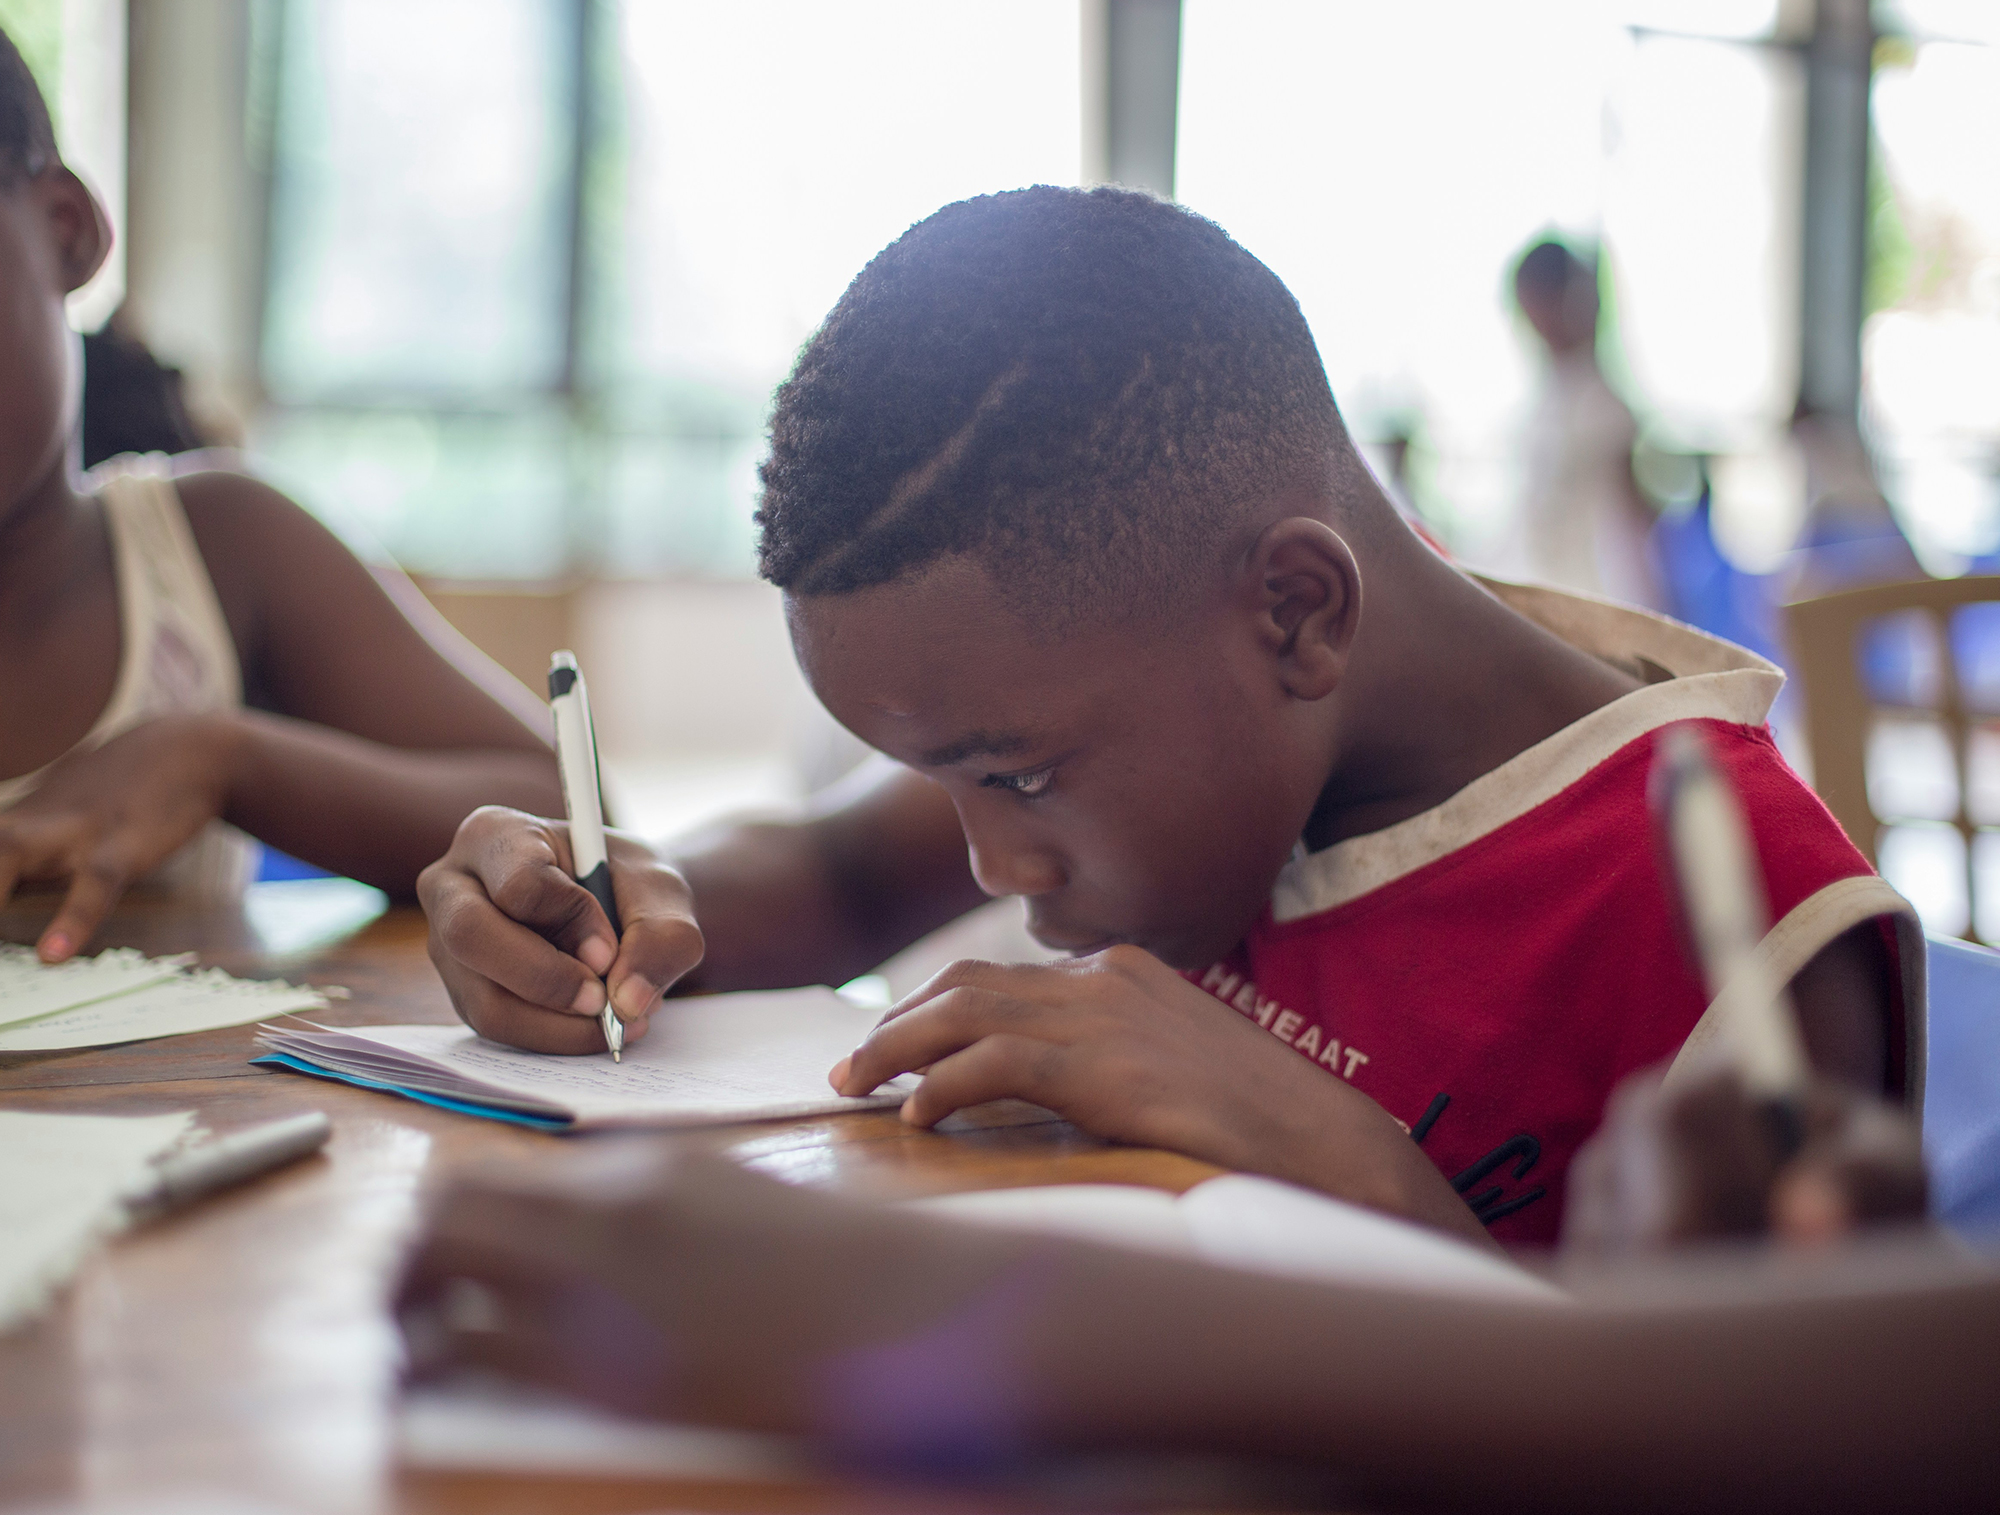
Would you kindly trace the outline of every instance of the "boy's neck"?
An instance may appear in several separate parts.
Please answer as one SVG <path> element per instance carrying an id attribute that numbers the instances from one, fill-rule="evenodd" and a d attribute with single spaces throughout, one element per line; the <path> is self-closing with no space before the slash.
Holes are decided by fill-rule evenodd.
<path id="1" fill-rule="evenodd" d="M 1338 755 L 1304 834 L 1310 851 L 1379 830 L 1435 807 L 1475 780 L 1594 710 L 1640 687 L 1638 681 L 1564 642 L 1506 606 L 1407 533 L 1395 533 L 1365 579 L 1363 621 L 1351 670 L 1347 720 Z"/>

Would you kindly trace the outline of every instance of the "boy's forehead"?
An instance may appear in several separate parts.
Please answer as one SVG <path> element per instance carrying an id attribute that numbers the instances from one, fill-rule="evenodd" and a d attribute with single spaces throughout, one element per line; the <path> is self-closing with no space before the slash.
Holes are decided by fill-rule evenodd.
<path id="1" fill-rule="evenodd" d="M 857 591 L 832 595 L 787 595 L 787 615 L 800 665 L 822 698 L 877 707 L 887 716 L 929 724 L 974 699 L 990 703 L 1016 685 L 1047 687 L 1056 664 L 1024 618 L 1007 604 L 983 571 L 955 565 Z M 995 740 L 1018 734 L 988 720 L 978 724 Z M 970 739 L 970 727 L 954 739 Z"/>
<path id="2" fill-rule="evenodd" d="M 1086 623 L 1049 637 L 974 564 L 954 563 L 878 586 L 839 595 L 787 595 L 787 615 L 801 668 L 832 713 L 849 724 L 864 723 L 905 755 L 931 766 L 1025 753 L 1076 722 L 1131 667 L 1133 631 Z"/>

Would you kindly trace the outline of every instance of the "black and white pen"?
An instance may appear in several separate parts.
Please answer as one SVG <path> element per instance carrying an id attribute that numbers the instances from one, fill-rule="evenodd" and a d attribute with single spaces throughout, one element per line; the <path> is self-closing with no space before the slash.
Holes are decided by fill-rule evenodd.
<path id="1" fill-rule="evenodd" d="M 603 814 L 594 732 L 585 682 L 572 651 L 554 652 L 548 676 L 550 704 L 554 720 L 559 768 L 568 821 L 574 873 L 579 883 L 594 896 L 608 919 L 614 938 L 623 934 L 613 890 L 604 833 Z M 610 1003 L 608 988 L 600 1019 L 606 1045 L 615 1061 L 622 1061 L 623 1028 Z"/>

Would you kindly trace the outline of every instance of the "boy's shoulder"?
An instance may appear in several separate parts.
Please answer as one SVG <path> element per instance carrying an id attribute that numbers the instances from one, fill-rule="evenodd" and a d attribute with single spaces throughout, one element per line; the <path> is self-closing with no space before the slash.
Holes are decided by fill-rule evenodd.
<path id="1" fill-rule="evenodd" d="M 1497 883 L 1540 859 L 1555 867 L 1575 847 L 1610 864 L 1614 858 L 1653 864 L 1646 791 L 1653 743 L 1660 731 L 1681 721 L 1705 722 L 1723 745 L 1730 773 L 1740 785 L 1754 780 L 1745 804 L 1824 834 L 1859 871 L 1867 868 L 1815 796 L 1796 778 L 1772 742 L 1765 721 L 1785 676 L 1777 667 L 1752 652 L 1650 612 L 1561 591 L 1488 580 L 1483 585 L 1517 612 L 1571 645 L 1635 677 L 1640 687 L 1601 706 L 1476 779 L 1441 804 L 1386 829 L 1343 841 L 1287 865 L 1272 893 L 1272 915 L 1277 924 L 1302 920 L 1449 872 L 1459 887 L 1489 866 Z"/>

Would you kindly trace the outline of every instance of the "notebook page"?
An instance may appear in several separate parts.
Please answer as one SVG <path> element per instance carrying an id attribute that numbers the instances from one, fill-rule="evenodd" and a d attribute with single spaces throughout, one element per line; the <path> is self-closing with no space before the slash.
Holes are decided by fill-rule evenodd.
<path id="1" fill-rule="evenodd" d="M 427 1387 L 404 1393 L 397 1414 L 397 1460 L 401 1466 L 443 1471 L 468 1469 L 522 1473 L 579 1473 L 594 1477 L 663 1478 L 769 1482 L 808 1475 L 814 1466 L 805 1447 L 791 1439 L 754 1433 L 632 1419 L 550 1394 L 489 1380 Z"/>
<path id="2" fill-rule="evenodd" d="M 1226 1175 L 1197 1185 L 1179 1198 L 1164 1191 L 1119 1185 L 1063 1185 L 960 1193 L 902 1202 L 905 1210 L 1018 1230 L 1064 1235 L 1110 1245 L 1196 1257 L 1223 1265 L 1313 1280 L 1547 1301 L 1561 1300 L 1561 1291 L 1505 1260 L 1420 1226 L 1304 1189 L 1250 1175 Z"/>
<path id="3" fill-rule="evenodd" d="M 174 977 L 21 1024 L 0 1027 L 0 1054 L 90 1047 L 245 1024 L 279 1015 L 326 1009 L 327 999 L 323 992 L 276 982 L 239 980 L 216 968 L 201 973 Z"/>
<path id="4" fill-rule="evenodd" d="M 1195 1242 L 1175 1196 L 1167 1191 L 1132 1185 L 1104 1184 L 1074 1184 L 971 1191 L 931 1196 L 901 1202 L 900 1208 L 916 1213 L 1015 1230 L 1024 1230 L 1181 1255 L 1193 1254 Z"/>
<path id="5" fill-rule="evenodd" d="M 36 1312 L 52 1290 L 72 1273 L 96 1241 L 124 1227 L 127 1217 L 121 1197 L 146 1177 L 150 1163 L 184 1136 L 194 1120 L 192 1112 L 131 1118 L 0 1111 L 0 1331 Z"/>
<path id="6" fill-rule="evenodd" d="M 78 958 L 56 966 L 43 965 L 30 947 L 14 945 L 0 946 L 0 1027 L 72 1009 L 176 977 L 193 958 L 192 953 L 170 958 L 149 958 L 130 948 L 109 949 L 91 958 Z"/>
<path id="7" fill-rule="evenodd" d="M 1328 1281 L 1558 1303 L 1567 1297 L 1545 1281 L 1504 1259 L 1426 1228 L 1318 1193 L 1253 1175 L 1227 1175 L 1200 1183 L 1181 1197 L 1178 1206 L 1201 1255 L 1225 1265 Z"/>
<path id="8" fill-rule="evenodd" d="M 418 1083 L 431 1092 L 510 1098 L 532 1106 L 565 1110 L 582 1126 L 613 1124 L 699 1124 L 827 1113 L 899 1104 L 912 1085 L 902 1081 L 865 1100 L 835 1096 L 826 1080 L 831 1066 L 857 1046 L 879 1018 L 874 1010 L 852 1006 L 828 988 L 706 996 L 670 1001 L 656 1014 L 644 1039 L 627 1044 L 620 1064 L 605 1053 L 571 1057 L 532 1053 L 486 1041 L 466 1028 L 424 1025 L 344 1028 L 339 1041 L 369 1045 L 369 1077 Z M 262 1041 L 292 1055 L 338 1068 L 338 1055 L 323 1037 L 268 1028 Z"/>

